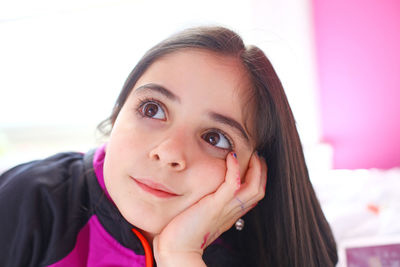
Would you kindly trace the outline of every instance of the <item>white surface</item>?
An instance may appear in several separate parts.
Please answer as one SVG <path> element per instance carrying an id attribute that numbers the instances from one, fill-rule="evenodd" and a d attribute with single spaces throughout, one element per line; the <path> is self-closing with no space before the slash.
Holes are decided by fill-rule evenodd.
<path id="1" fill-rule="evenodd" d="M 389 244 L 395 242 L 400 245 L 400 167 L 388 170 L 380 170 L 376 169 L 366 170 L 330 170 L 314 172 L 312 177 L 312 181 L 320 201 L 325 214 L 331 226 L 338 245 L 338 250 L 340 252 L 340 261 L 338 266 L 344 266 L 343 248 L 353 246 L 361 246 L 379 244 Z"/>

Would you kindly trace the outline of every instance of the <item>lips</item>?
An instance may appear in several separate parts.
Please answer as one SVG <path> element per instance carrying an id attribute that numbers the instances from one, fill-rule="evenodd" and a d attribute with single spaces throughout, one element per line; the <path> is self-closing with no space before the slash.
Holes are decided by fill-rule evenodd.
<path id="1" fill-rule="evenodd" d="M 162 198 L 169 198 L 179 196 L 179 195 L 175 193 L 162 184 L 156 183 L 148 179 L 141 179 L 135 178 L 131 177 L 139 187 L 146 192 L 147 192 L 155 196 Z"/>

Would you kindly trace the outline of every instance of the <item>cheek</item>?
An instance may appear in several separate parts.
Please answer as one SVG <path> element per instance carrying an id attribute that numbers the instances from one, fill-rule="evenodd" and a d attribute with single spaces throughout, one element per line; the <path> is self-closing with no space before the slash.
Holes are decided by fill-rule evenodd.
<path id="1" fill-rule="evenodd" d="M 247 174 L 249 164 L 252 153 L 250 152 L 246 152 L 248 153 L 242 153 L 240 158 L 239 159 L 240 176 L 242 181 L 243 182 L 244 182 L 246 174 Z"/>
<path id="2" fill-rule="evenodd" d="M 191 186 L 194 194 L 202 197 L 215 191 L 216 191 L 219 186 L 224 182 L 226 173 L 226 165 L 225 160 L 218 159 L 212 158 L 214 159 L 203 161 L 198 161 L 195 167 L 191 168 L 192 177 L 197 177 L 192 180 Z"/>
<path id="3" fill-rule="evenodd" d="M 134 122 L 133 117 L 129 120 L 122 120 L 116 123 L 111 133 L 110 138 L 108 143 L 110 147 L 118 153 L 123 155 L 131 153 L 134 151 L 143 151 L 144 145 L 149 144 L 152 139 L 152 132 L 147 129 L 143 129 L 138 123 Z"/>
<path id="4" fill-rule="evenodd" d="M 110 185 L 109 180 L 114 176 L 114 180 L 131 169 L 133 163 L 144 156 L 144 145 L 148 143 L 149 136 L 143 133 L 136 131 L 126 123 L 116 123 L 112 131 L 106 146 L 106 155 L 104 167 L 104 174 L 106 182 Z"/>

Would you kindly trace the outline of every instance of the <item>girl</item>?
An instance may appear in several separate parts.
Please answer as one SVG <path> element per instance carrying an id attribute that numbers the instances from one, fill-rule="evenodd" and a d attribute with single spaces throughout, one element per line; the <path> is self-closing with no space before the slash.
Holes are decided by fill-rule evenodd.
<path id="1" fill-rule="evenodd" d="M 110 117 L 100 125 L 100 130 L 110 125 L 109 141 L 99 148 L 84 155 L 77 153 L 61 153 L 47 159 L 20 165 L 3 174 L 0 179 L 1 246 L 0 266 L 154 266 L 278 266 L 334 266 L 337 261 L 335 242 L 310 182 L 294 120 L 280 81 L 270 63 L 261 50 L 253 46 L 245 46 L 239 36 L 230 30 L 219 27 L 201 27 L 186 30 L 167 39 L 149 50 L 130 74 L 120 94 Z"/>

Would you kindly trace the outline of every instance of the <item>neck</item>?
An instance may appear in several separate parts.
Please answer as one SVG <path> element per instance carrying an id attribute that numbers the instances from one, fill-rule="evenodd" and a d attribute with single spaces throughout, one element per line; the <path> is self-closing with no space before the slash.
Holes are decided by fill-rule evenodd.
<path id="1" fill-rule="evenodd" d="M 149 244 L 152 249 L 153 249 L 153 242 L 155 235 L 155 234 L 147 232 L 143 230 L 140 230 L 140 231 L 144 237 L 145 237 Z"/>

